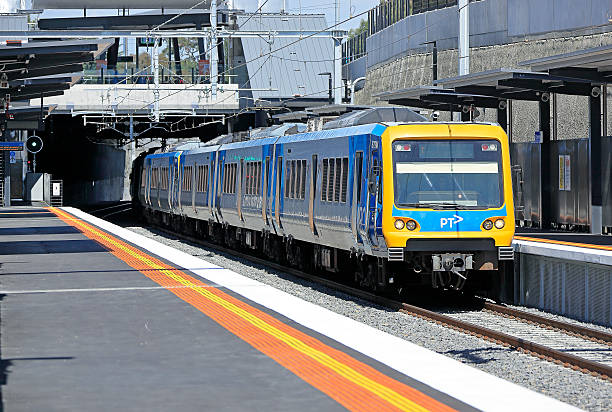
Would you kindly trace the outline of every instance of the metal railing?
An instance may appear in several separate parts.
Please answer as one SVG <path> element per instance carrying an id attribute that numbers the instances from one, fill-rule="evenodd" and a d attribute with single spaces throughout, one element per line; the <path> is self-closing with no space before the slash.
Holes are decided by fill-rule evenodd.
<path id="1" fill-rule="evenodd" d="M 366 38 L 404 19 L 408 16 L 457 5 L 457 0 L 387 0 L 368 11 L 368 22 L 366 30 L 351 37 L 343 44 L 343 63 L 347 64 L 365 55 L 366 53 Z M 470 2 L 480 1 L 482 0 L 470 0 Z"/>
<path id="2" fill-rule="evenodd" d="M 154 84 L 153 74 L 133 68 L 124 71 L 102 69 L 95 71 L 85 71 L 85 73 L 79 81 L 79 83 L 88 84 Z M 160 67 L 159 84 L 197 84 L 210 83 L 210 74 L 201 75 L 196 68 L 192 68 L 191 73 L 187 75 L 179 75 L 164 67 Z M 231 79 L 237 75 L 223 74 L 218 77 L 218 84 L 227 84 L 231 83 Z"/>

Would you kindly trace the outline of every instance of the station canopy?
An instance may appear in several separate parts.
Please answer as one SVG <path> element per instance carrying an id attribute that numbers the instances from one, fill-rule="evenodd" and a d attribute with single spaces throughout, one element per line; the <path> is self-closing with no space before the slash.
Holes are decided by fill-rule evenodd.
<path id="1" fill-rule="evenodd" d="M 83 63 L 92 61 L 115 42 L 110 39 L 101 39 L 103 40 L 33 41 L 25 43 L 11 43 L 7 45 L 0 45 L 0 98 L 10 95 L 10 101 L 25 100 L 61 94 L 78 80 L 82 74 Z"/>
<path id="2" fill-rule="evenodd" d="M 521 62 L 521 66 L 529 67 L 535 71 L 545 71 L 552 75 L 590 80 L 596 83 L 603 84 L 612 82 L 612 44 L 599 47 L 593 48 L 562 54 Z"/>
<path id="3" fill-rule="evenodd" d="M 158 10 L 152 11 L 144 11 L 128 14 L 130 15 L 72 17 L 62 18 L 41 18 L 38 22 L 38 27 L 42 30 L 118 30 L 124 29 L 137 30 L 149 30 L 157 27 L 162 30 L 200 29 L 203 27 L 210 27 L 210 14 L 208 11 L 192 10 L 182 10 L 166 9 L 163 13 Z M 218 13 L 217 26 L 227 26 L 228 20 L 227 14 L 221 11 Z"/>
<path id="4" fill-rule="evenodd" d="M 508 99 L 538 101 L 546 97 L 550 93 L 556 93 L 572 95 L 589 95 L 592 87 L 591 80 L 554 75 L 548 73 L 514 69 L 502 68 L 498 69 L 439 80 L 434 84 L 448 89 L 452 89 L 457 93 L 475 94 Z"/>
<path id="5" fill-rule="evenodd" d="M 460 93 L 438 86 L 419 86 L 416 87 L 390 91 L 377 94 L 374 97 L 391 104 L 435 110 L 439 110 L 460 111 L 463 107 L 472 105 L 480 107 L 497 108 L 501 99 L 496 97 L 465 93 Z"/>
<path id="6" fill-rule="evenodd" d="M 32 0 L 32 7 L 35 9 L 130 9 L 162 9 L 166 8 L 185 9 L 195 8 L 202 9 L 209 9 L 211 4 L 211 0 L 196 1 L 192 0 Z"/>

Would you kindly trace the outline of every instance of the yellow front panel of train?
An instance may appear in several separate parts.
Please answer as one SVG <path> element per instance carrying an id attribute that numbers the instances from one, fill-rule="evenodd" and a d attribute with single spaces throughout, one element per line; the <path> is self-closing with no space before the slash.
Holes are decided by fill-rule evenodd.
<path id="1" fill-rule="evenodd" d="M 508 138 L 501 127 L 492 125 L 471 123 L 453 124 L 436 123 L 393 126 L 388 128 L 382 136 L 383 174 L 383 232 L 388 247 L 404 247 L 409 238 L 450 238 L 493 238 L 496 246 L 510 246 L 514 233 L 514 211 Z"/>

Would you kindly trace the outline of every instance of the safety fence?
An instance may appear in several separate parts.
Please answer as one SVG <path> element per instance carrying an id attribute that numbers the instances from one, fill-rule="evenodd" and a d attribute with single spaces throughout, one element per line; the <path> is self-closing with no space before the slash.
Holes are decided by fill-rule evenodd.
<path id="1" fill-rule="evenodd" d="M 367 29 L 354 35 L 345 41 L 343 48 L 343 63 L 347 64 L 365 55 L 367 51 L 366 48 L 366 38 L 386 28 L 409 16 L 448 7 L 457 6 L 458 0 L 386 0 L 377 6 L 369 10 L 367 17 Z M 470 2 L 480 1 L 482 0 L 470 0 Z"/>
<path id="2" fill-rule="evenodd" d="M 538 252 L 530 249 L 529 253 L 521 252 L 517 253 L 515 262 L 515 283 L 516 303 L 522 305 L 558 314 L 582 321 L 608 326 L 612 326 L 612 266 L 593 262 L 587 257 L 575 256 L 573 260 L 543 255 L 550 254 L 550 250 Z M 526 249 L 522 243 L 517 250 Z M 572 253 L 563 251 L 567 256 Z"/>

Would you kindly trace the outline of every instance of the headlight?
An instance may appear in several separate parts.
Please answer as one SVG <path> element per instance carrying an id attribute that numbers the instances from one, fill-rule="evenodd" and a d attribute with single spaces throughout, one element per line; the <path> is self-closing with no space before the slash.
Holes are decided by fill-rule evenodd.
<path id="1" fill-rule="evenodd" d="M 494 224 L 497 229 L 502 229 L 505 225 L 505 221 L 502 219 L 497 219 Z"/>
<path id="2" fill-rule="evenodd" d="M 413 220 L 409 220 L 406 224 L 407 229 L 411 231 L 415 230 L 417 226 L 416 222 Z"/>
<path id="3" fill-rule="evenodd" d="M 493 222 L 491 220 L 487 219 L 488 220 L 485 220 L 483 224 L 483 228 L 486 230 L 491 230 L 493 227 Z"/>
<path id="4" fill-rule="evenodd" d="M 394 225 L 397 230 L 401 230 L 404 229 L 405 225 L 404 221 L 400 219 L 397 219 L 394 224 Z"/>

